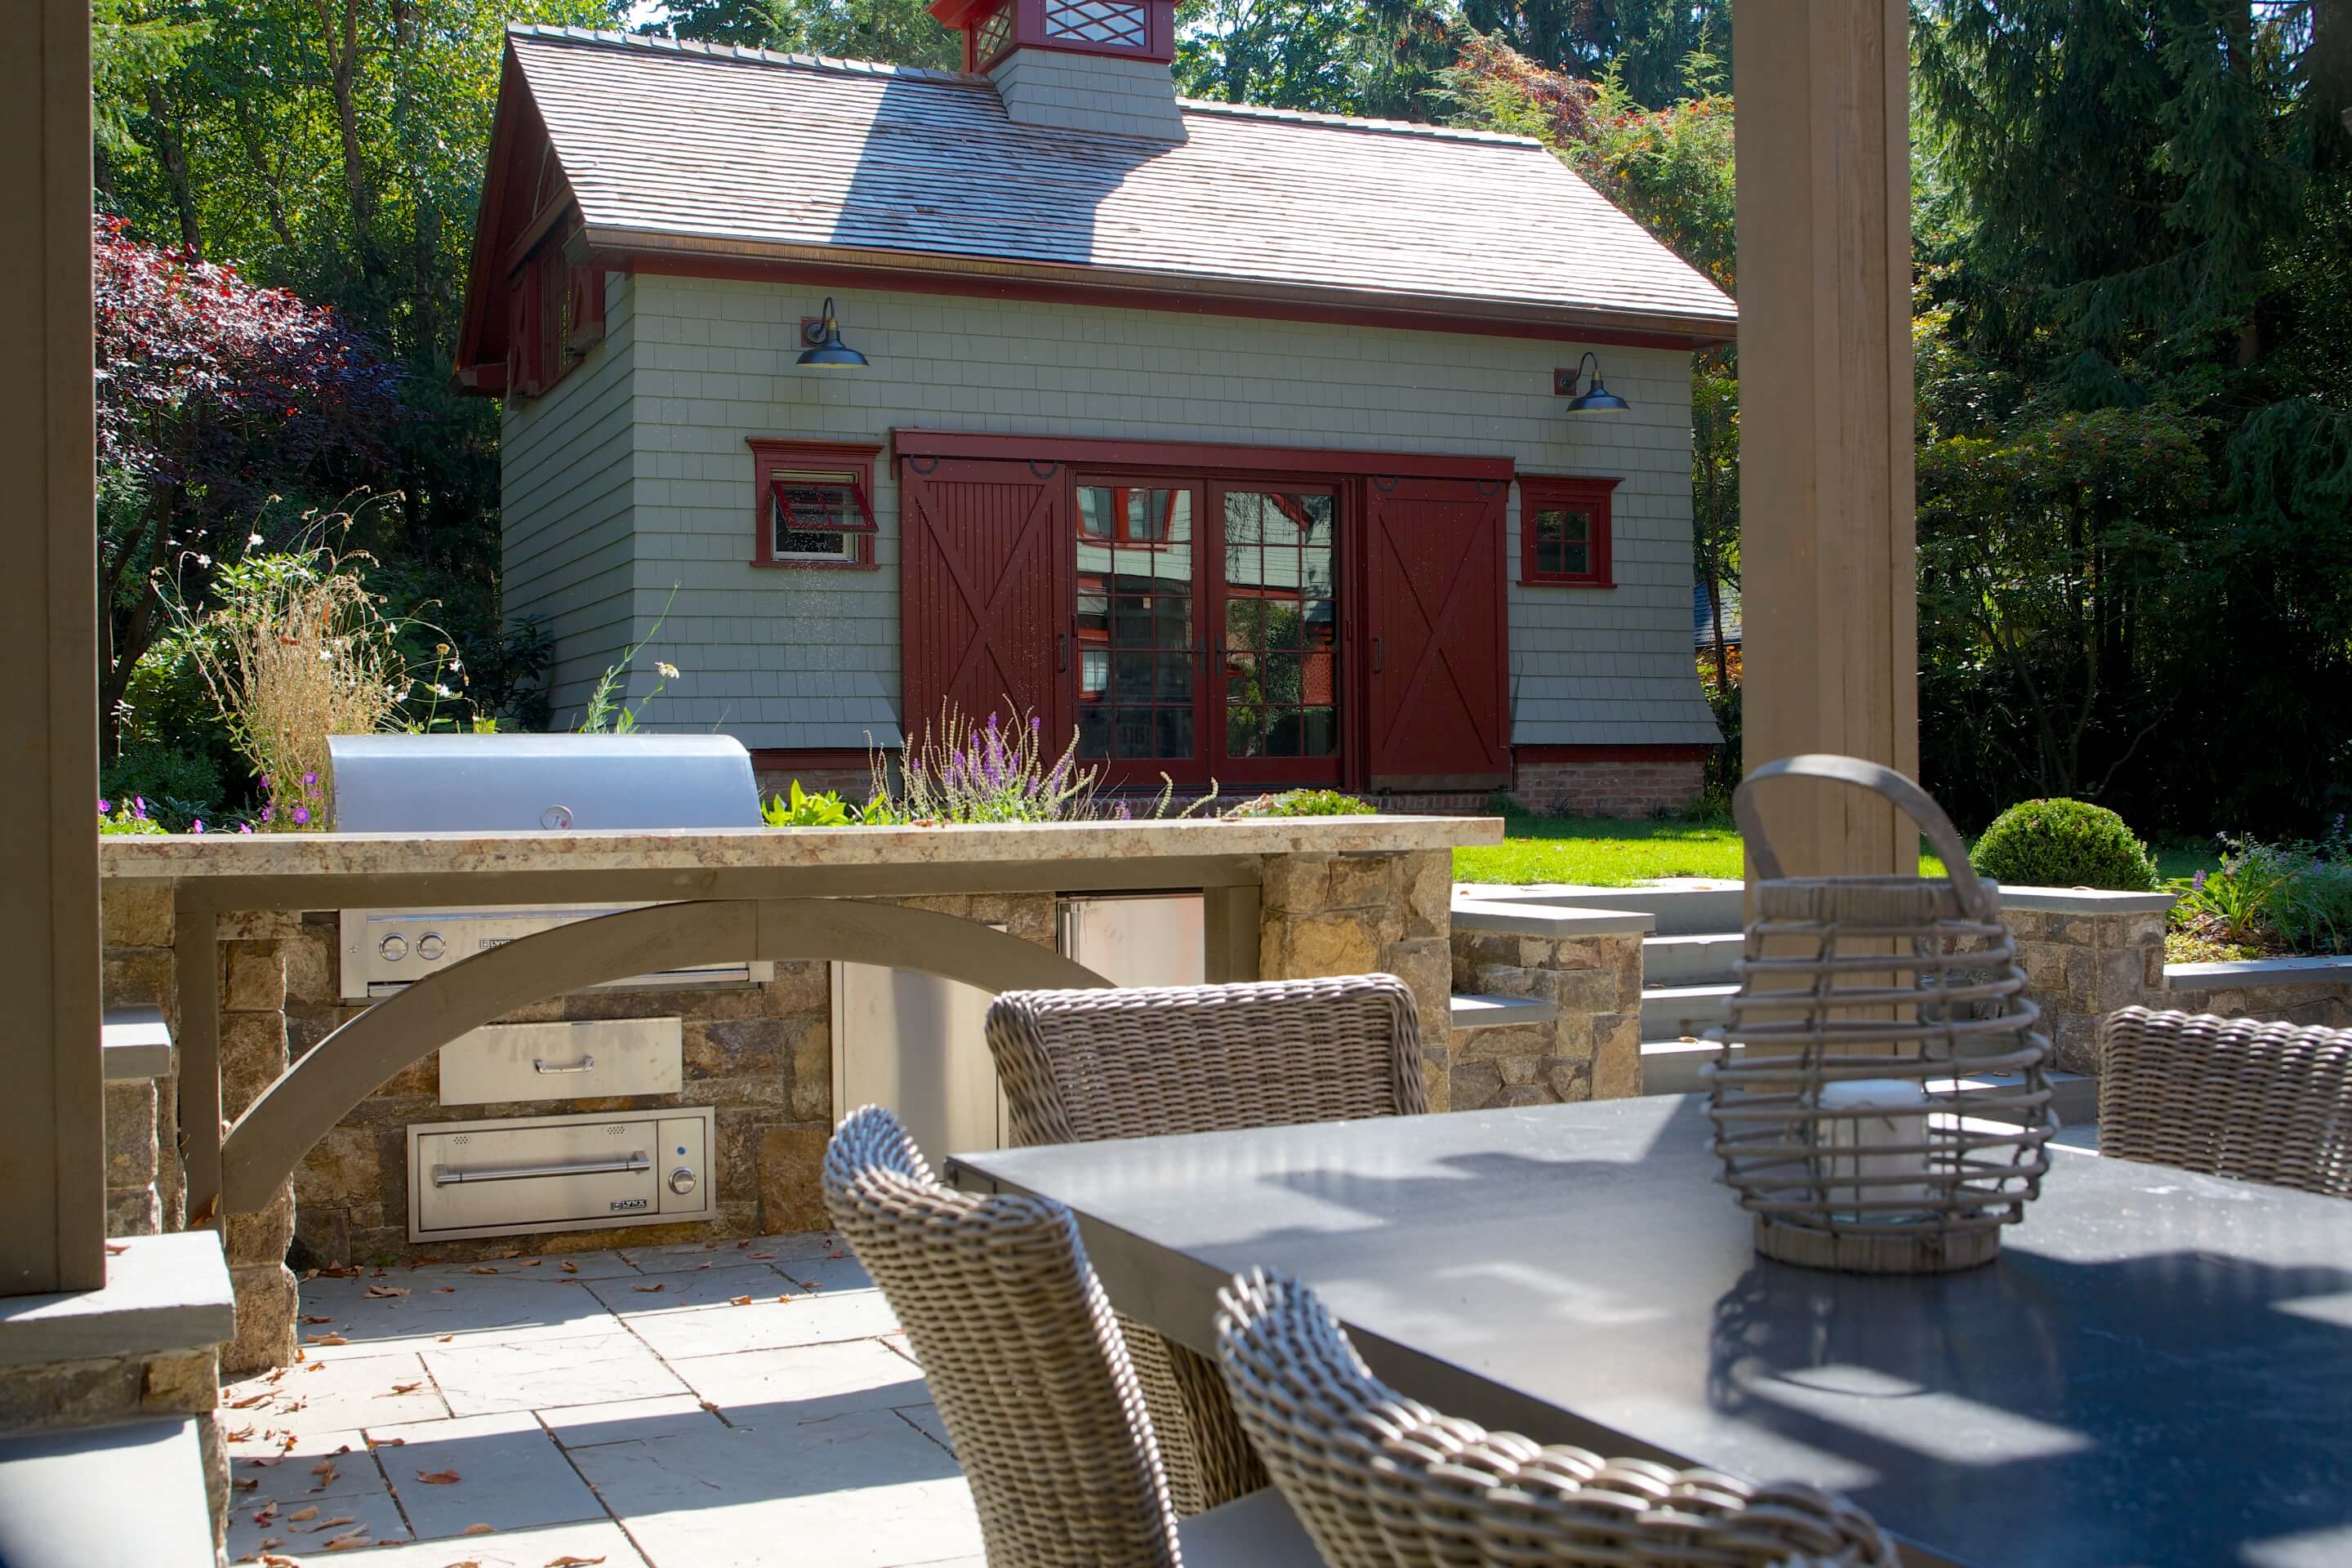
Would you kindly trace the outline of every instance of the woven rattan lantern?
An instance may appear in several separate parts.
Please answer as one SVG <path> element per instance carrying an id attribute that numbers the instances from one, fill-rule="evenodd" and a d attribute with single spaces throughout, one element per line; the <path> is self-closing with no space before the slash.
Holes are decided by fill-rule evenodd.
<path id="1" fill-rule="evenodd" d="M 1735 794 L 1735 812 L 1755 868 L 1749 922 L 1729 1023 L 1706 1036 L 1725 1047 L 1707 1072 L 1716 1150 L 1742 1205 L 1754 1213 L 1757 1250 L 1783 1262 L 1860 1272 L 1928 1273 L 1971 1268 L 1997 1257 L 2000 1227 L 2018 1221 L 2048 1166 L 2044 1145 L 2056 1127 L 2046 1075 L 2052 1051 L 1998 907 L 1998 888 L 1974 875 L 1951 821 L 1927 794 L 1898 773 L 1855 758 L 1804 754 L 1757 768 Z M 1772 779 L 1817 780 L 1872 791 L 1914 819 L 1948 868 L 1947 877 L 1787 877 L 1763 831 L 1754 792 Z"/>

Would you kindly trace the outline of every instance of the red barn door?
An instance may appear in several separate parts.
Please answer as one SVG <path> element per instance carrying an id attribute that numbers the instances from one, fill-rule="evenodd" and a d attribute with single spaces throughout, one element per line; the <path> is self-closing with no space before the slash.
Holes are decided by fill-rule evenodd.
<path id="1" fill-rule="evenodd" d="M 1068 610 L 1060 565 L 1070 528 L 1070 472 L 1061 464 L 912 458 L 901 461 L 902 726 L 910 747 L 939 724 L 943 700 L 972 721 L 1024 711 L 1043 718 L 1048 736 L 1066 739 L 1069 723 L 1058 675 L 1067 657 Z"/>
<path id="2" fill-rule="evenodd" d="M 1371 788 L 1460 789 L 1507 785 L 1510 774 L 1506 729 L 1507 667 L 1503 517 L 1508 484 L 1496 480 L 1449 480 L 1374 478 L 1366 484 L 1366 624 L 1369 639 L 1368 768 Z"/>

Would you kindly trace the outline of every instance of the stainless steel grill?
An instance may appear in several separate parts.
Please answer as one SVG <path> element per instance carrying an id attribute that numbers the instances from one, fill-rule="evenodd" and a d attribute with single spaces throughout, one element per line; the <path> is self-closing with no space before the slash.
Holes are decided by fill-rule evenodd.
<path id="1" fill-rule="evenodd" d="M 345 735 L 330 739 L 337 829 L 356 832 L 511 832 L 759 826 L 761 818 L 749 753 L 735 738 L 711 735 Z M 379 998 L 488 948 L 635 905 L 620 903 L 521 909 L 382 909 L 341 911 L 341 990 L 346 1001 Z M 614 987 L 680 987 L 767 980 L 772 965 L 741 963 L 665 972 L 608 983 Z"/>

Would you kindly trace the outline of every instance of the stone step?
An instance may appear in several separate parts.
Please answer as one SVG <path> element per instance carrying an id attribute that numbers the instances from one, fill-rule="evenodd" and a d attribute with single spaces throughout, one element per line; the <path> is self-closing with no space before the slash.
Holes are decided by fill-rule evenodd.
<path id="1" fill-rule="evenodd" d="M 1710 1043 L 1690 1039 L 1647 1040 L 1641 1046 L 1643 1095 L 1704 1093 L 1707 1088 L 1700 1069 L 1716 1059 L 1718 1047 Z M 2097 1080 L 2090 1076 L 2054 1070 L 2047 1075 L 2053 1092 L 2053 1106 L 2063 1126 L 2084 1125 L 2096 1121 Z M 1966 1080 L 1969 1087 L 1988 1090 L 2017 1084 L 2017 1075 L 1984 1075 Z"/>
<path id="2" fill-rule="evenodd" d="M 1738 931 L 1651 936 L 1643 944 L 1644 984 L 1653 987 L 1728 984 L 1734 980 L 1734 965 L 1744 952 L 1744 937 Z"/>
<path id="3" fill-rule="evenodd" d="M 1456 889 L 1451 900 L 1451 927 L 1456 932 L 1524 936 L 1557 941 L 1592 936 L 1645 935 L 1652 929 L 1648 917 L 1640 910 L 1589 908 L 1532 901 L 1497 900 L 1485 896 L 1493 889 L 1475 886 Z"/>
<path id="4" fill-rule="evenodd" d="M 1485 994 L 1455 994 L 1451 999 L 1451 1026 L 1456 1029 L 1480 1029 L 1496 1027 L 1536 1026 L 1551 1022 L 1559 1016 L 1556 1004 L 1544 998 Z"/>
<path id="5" fill-rule="evenodd" d="M 1734 984 L 1719 983 L 1706 984 L 1645 985 L 1642 999 L 1642 1031 L 1645 1039 L 1670 1040 L 1699 1034 L 1728 1019 L 1727 1002 L 1739 989 Z"/>
<path id="6" fill-rule="evenodd" d="M 1457 901 L 1465 896 L 1482 903 L 1530 907 L 1552 906 L 1588 910 L 1647 914 L 1655 921 L 1652 929 L 1659 935 L 1708 934 L 1739 931 L 1744 921 L 1744 885 L 1735 881 L 1682 878 L 1635 888 L 1601 888 L 1570 885 L 1508 886 L 1475 885 L 1456 889 Z"/>

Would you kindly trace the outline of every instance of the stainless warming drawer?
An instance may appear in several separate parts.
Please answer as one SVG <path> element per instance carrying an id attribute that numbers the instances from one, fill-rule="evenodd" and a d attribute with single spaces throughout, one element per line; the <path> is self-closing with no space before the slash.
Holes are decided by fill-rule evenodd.
<path id="1" fill-rule="evenodd" d="M 408 1128 L 409 1240 L 418 1242 L 522 1233 L 708 1220 L 715 1217 L 714 1111 L 701 1107 L 635 1113 L 416 1124 Z"/>
<path id="2" fill-rule="evenodd" d="M 664 1017 L 485 1026 L 443 1047 L 439 1052 L 439 1095 L 442 1105 L 503 1103 L 678 1093 L 682 1083 L 682 1019 Z"/>

